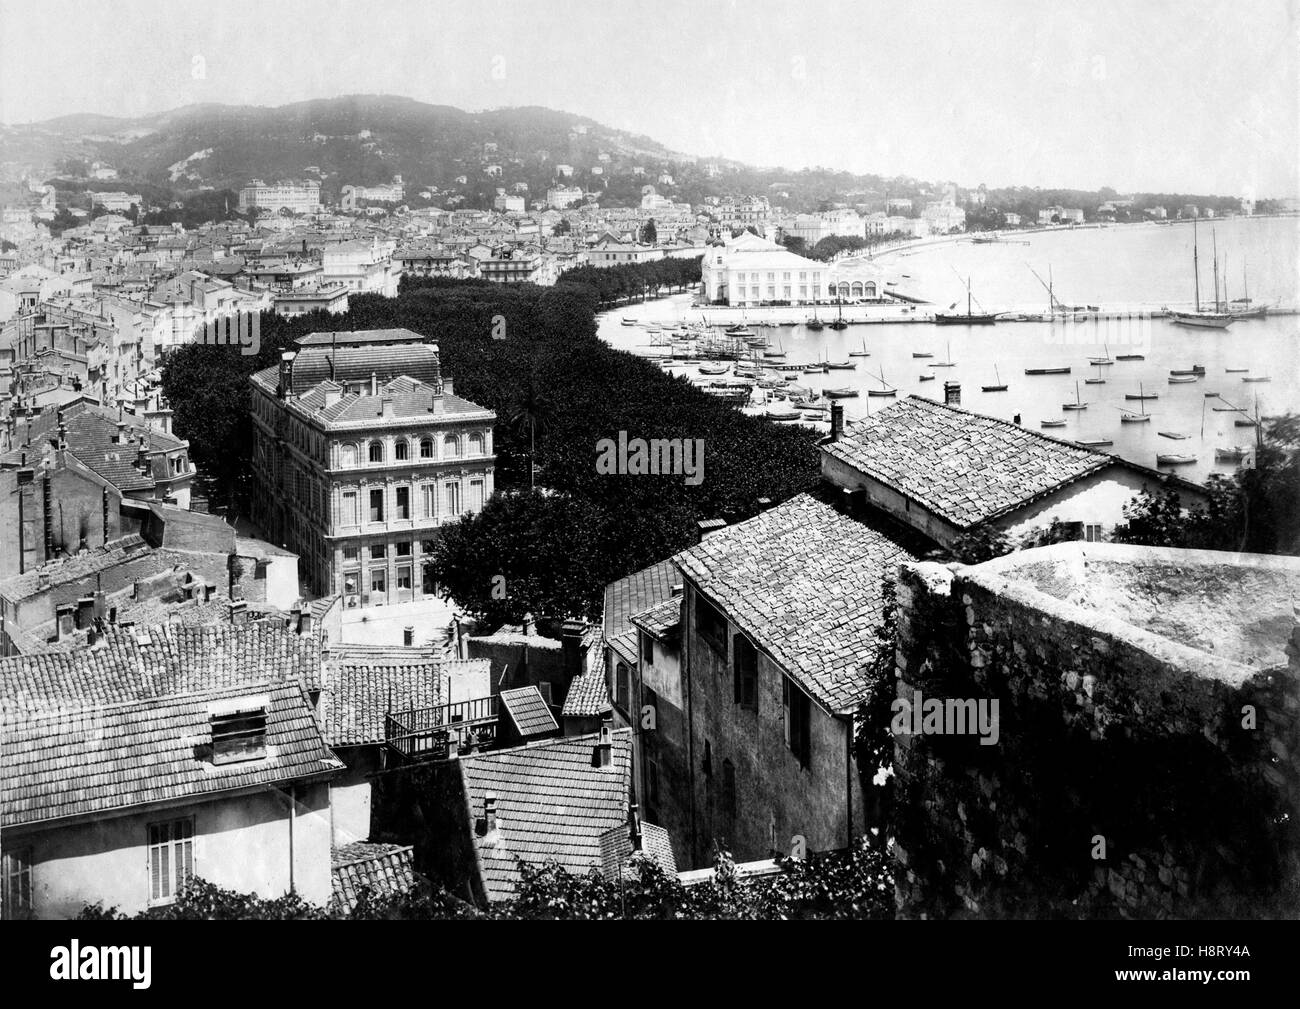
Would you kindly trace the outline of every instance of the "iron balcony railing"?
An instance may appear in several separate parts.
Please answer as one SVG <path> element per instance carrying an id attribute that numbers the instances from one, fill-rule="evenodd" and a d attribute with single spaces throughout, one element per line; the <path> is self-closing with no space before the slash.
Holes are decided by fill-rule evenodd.
<path id="1" fill-rule="evenodd" d="M 499 698 L 495 695 L 431 707 L 388 712 L 385 717 L 385 742 L 388 747 L 406 760 L 444 760 L 468 750 L 489 747 L 496 743 L 499 717 Z"/>

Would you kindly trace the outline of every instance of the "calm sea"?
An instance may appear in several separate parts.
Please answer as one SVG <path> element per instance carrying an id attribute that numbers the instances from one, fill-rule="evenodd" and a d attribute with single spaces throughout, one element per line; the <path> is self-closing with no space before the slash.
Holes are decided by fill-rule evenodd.
<path id="1" fill-rule="evenodd" d="M 1049 279 L 1060 302 L 1134 312 L 1122 319 L 1011 323 L 974 327 L 921 324 L 854 325 L 843 331 L 788 326 L 760 331 L 785 350 L 790 363 L 845 359 L 864 344 L 871 356 L 855 359 L 858 368 L 799 378 L 799 384 L 816 391 L 845 386 L 860 390 L 860 398 L 842 400 L 850 420 L 886 406 L 892 399 L 866 397 L 866 389 L 886 383 L 901 397 L 913 392 L 942 401 L 945 381 L 960 383 L 962 407 L 1011 420 L 1018 413 L 1024 426 L 1039 430 L 1043 420 L 1065 420 L 1065 427 L 1044 429 L 1046 434 L 1067 439 L 1112 439 L 1105 449 L 1154 468 L 1158 452 L 1196 455 L 1196 463 L 1177 467 L 1178 474 L 1200 481 L 1213 472 L 1230 473 L 1236 464 L 1215 461 L 1215 446 L 1254 446 L 1254 430 L 1233 423 L 1244 415 L 1223 409 L 1232 406 L 1264 417 L 1300 410 L 1300 315 L 1238 321 L 1225 331 L 1188 329 L 1138 311 L 1139 306 L 1187 306 L 1194 300 L 1191 226 L 1129 226 L 1009 236 L 1006 243 L 979 245 L 964 241 L 917 248 L 880 257 L 877 262 L 906 290 L 924 297 L 942 310 L 956 301 L 964 308 L 967 276 L 979 311 L 1047 312 L 1048 294 L 1033 274 Z M 1241 218 L 1198 225 L 1202 302 L 1213 302 L 1213 247 L 1217 245 L 1221 286 L 1226 280 L 1228 297 L 1294 308 L 1300 305 L 1300 218 Z M 699 317 L 686 298 L 676 298 L 610 313 L 601 320 L 600 335 L 616 346 L 645 353 L 649 340 L 643 329 L 619 325 L 622 315 L 657 321 Z M 1139 402 L 1124 399 L 1140 392 L 1159 396 L 1144 403 L 1153 420 L 1145 424 L 1121 424 L 1121 410 L 1139 410 Z M 1170 385 L 1169 371 L 1203 365 L 1207 374 L 1193 383 Z M 1088 358 L 1142 353 L 1145 359 L 1095 367 Z M 1025 368 L 1070 366 L 1070 375 L 1026 376 Z M 1007 384 L 1006 392 L 982 392 L 981 385 Z M 1247 383 L 1242 376 L 1268 376 L 1268 383 Z M 1078 398 L 1087 410 L 1063 411 Z M 1083 384 L 1086 378 L 1103 378 L 1105 384 Z M 953 368 L 932 367 L 947 360 Z"/>

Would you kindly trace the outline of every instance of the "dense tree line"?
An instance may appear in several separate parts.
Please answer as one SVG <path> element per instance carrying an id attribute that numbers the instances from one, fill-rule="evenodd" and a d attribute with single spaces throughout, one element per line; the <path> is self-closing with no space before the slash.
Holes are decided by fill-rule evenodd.
<path id="1" fill-rule="evenodd" d="M 587 285 L 593 289 L 601 307 L 657 296 L 663 293 L 683 289 L 701 281 L 701 257 L 688 258 L 666 258 L 649 262 L 620 264 L 606 267 L 581 266 L 565 271 L 560 278 L 562 282 Z"/>
<path id="2" fill-rule="evenodd" d="M 716 851 L 714 878 L 688 888 L 649 860 L 635 855 L 623 882 L 607 879 L 595 871 L 575 876 L 553 862 L 539 865 L 521 862 L 521 881 L 515 898 L 482 910 L 444 892 L 417 887 L 402 893 L 377 895 L 364 886 L 355 907 L 348 911 L 311 904 L 292 894 L 270 900 L 230 891 L 196 878 L 184 887 L 174 903 L 128 916 L 99 904 L 85 906 L 78 916 L 81 921 L 128 920 L 413 920 L 684 920 L 893 919 L 894 895 L 891 859 L 885 852 L 861 843 L 843 852 L 812 853 L 805 859 L 779 859 L 780 874 L 741 881 L 728 851 Z"/>
<path id="3" fill-rule="evenodd" d="M 497 620 L 517 620 L 528 610 L 540 616 L 597 615 L 605 583 L 669 556 L 693 542 L 697 520 L 720 517 L 733 521 L 753 515 L 762 495 L 778 502 L 814 485 L 819 475 L 815 433 L 747 416 L 642 359 L 611 348 L 595 337 L 596 290 L 568 282 L 548 288 L 432 279 L 406 280 L 397 299 L 358 295 L 346 315 L 315 314 L 290 320 L 264 314 L 260 354 L 247 357 L 221 346 L 187 345 L 169 354 L 163 369 L 163 389 L 173 409 L 176 433 L 190 440 L 194 462 L 211 480 L 211 498 L 216 505 L 243 513 L 249 500 L 252 429 L 248 411 L 250 373 L 277 364 L 281 351 L 309 332 L 402 327 L 438 337 L 444 374 L 454 377 L 457 394 L 495 411 L 496 495 L 480 514 L 445 528 L 434 562 L 436 580 L 468 611 Z M 680 475 L 601 475 L 595 468 L 599 442 L 624 432 L 632 439 L 703 439 L 703 480 L 693 487 Z M 505 320 L 505 339 L 492 339 L 498 316 Z"/>

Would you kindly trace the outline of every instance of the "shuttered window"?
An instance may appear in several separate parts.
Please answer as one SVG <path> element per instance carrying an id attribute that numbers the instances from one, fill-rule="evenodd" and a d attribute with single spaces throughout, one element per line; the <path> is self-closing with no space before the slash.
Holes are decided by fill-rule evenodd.
<path id="1" fill-rule="evenodd" d="M 150 887 L 150 903 L 168 902 L 174 899 L 185 882 L 193 876 L 193 818 L 186 818 L 148 825 Z"/>
<path id="2" fill-rule="evenodd" d="M 32 853 L 30 848 L 20 848 L 5 853 L 1 867 L 3 891 L 0 895 L 0 909 L 3 913 L 0 917 L 6 920 L 15 920 L 28 918 L 32 910 L 32 882 L 31 869 Z"/>

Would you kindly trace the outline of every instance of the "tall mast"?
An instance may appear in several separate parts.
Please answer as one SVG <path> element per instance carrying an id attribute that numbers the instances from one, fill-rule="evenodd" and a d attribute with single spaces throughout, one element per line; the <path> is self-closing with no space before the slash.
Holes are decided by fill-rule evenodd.
<path id="1" fill-rule="evenodd" d="M 1212 253 L 1214 261 L 1213 267 L 1215 312 L 1221 311 L 1221 306 L 1219 298 L 1219 283 L 1218 270 L 1217 247 L 1217 232 L 1212 228 Z"/>
<path id="2" fill-rule="evenodd" d="M 968 319 L 971 315 L 971 301 L 970 280 L 969 276 L 967 280 L 968 302 Z"/>
<path id="3" fill-rule="evenodd" d="M 1195 284 L 1196 312 L 1199 313 L 1201 309 L 1199 290 L 1199 268 L 1196 217 L 1193 218 L 1194 236 L 1194 274 Z"/>

